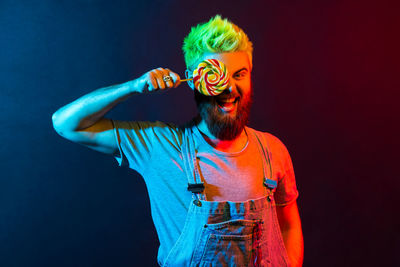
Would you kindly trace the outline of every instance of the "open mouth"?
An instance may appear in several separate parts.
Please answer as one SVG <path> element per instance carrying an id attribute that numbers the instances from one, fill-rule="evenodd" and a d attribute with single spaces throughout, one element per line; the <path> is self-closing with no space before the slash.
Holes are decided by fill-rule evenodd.
<path id="1" fill-rule="evenodd" d="M 225 112 L 232 112 L 236 108 L 239 97 L 235 97 L 237 98 L 218 99 L 216 101 L 219 108 Z"/>

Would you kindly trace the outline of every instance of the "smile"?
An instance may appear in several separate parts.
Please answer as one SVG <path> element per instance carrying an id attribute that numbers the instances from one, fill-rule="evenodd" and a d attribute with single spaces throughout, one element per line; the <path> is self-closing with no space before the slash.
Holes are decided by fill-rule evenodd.
<path id="1" fill-rule="evenodd" d="M 219 108 L 225 112 L 228 113 L 228 112 L 232 112 L 236 108 L 239 97 L 235 98 L 219 99 L 216 101 Z"/>

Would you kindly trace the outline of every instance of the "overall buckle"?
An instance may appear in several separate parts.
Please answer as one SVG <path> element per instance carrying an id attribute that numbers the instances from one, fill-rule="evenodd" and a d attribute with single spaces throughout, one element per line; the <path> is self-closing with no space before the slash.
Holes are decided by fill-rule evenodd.
<path id="1" fill-rule="evenodd" d="M 191 184 L 189 182 L 187 189 L 193 193 L 201 193 L 203 192 L 205 187 L 204 184 L 205 183 L 201 183 Z"/>

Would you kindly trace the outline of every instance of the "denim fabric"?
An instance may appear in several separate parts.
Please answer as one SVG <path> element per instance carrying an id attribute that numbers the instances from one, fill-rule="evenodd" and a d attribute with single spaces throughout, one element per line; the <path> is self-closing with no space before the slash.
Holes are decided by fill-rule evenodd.
<path id="1" fill-rule="evenodd" d="M 289 262 L 277 219 L 274 196 L 275 188 L 267 188 L 267 196 L 242 202 L 221 201 L 223 202 L 206 201 L 204 195 L 193 193 L 193 200 L 190 204 L 185 223 L 181 234 L 164 261 L 163 266 L 272 266 L 289 266 Z M 198 167 L 196 161 L 193 136 L 190 132 L 185 134 L 186 138 L 183 144 L 185 167 L 189 183 L 201 183 Z M 267 179 L 267 163 L 271 174 L 271 163 L 260 142 L 260 151 L 263 155 L 264 178 Z"/>

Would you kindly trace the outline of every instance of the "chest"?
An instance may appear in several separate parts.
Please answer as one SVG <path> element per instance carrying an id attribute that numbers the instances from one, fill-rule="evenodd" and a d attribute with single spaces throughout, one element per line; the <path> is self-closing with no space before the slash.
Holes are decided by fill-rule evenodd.
<path id="1" fill-rule="evenodd" d="M 263 185 L 264 173 L 263 166 L 263 160 L 260 154 L 256 152 L 257 153 L 247 153 L 240 156 L 232 157 L 217 157 L 211 154 L 202 153 L 198 153 L 197 158 L 197 163 L 199 167 L 201 178 L 205 185 L 205 193 L 208 201 L 242 201 L 259 198 L 265 195 L 266 191 Z"/>

